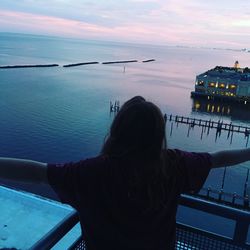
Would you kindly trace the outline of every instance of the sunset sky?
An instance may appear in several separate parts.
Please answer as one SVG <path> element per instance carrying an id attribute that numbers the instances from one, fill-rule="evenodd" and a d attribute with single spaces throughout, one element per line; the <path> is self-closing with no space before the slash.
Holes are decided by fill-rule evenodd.
<path id="1" fill-rule="evenodd" d="M 152 0 L 97 0 L 93 1 L 87 0 L 0 0 L 0 32 L 13 32 L 46 35 L 50 35 L 88 39 L 133 42 L 141 43 L 215 47 L 238 48 L 250 48 L 250 1 L 246 0 Z"/>

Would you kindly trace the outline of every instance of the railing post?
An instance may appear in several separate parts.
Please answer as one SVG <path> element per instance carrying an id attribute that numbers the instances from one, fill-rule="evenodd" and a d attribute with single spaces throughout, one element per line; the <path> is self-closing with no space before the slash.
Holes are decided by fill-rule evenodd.
<path id="1" fill-rule="evenodd" d="M 242 221 L 237 221 L 235 227 L 233 239 L 234 243 L 238 244 L 239 245 L 244 245 L 246 243 L 247 239 L 248 230 L 249 226 L 249 221 L 244 221 L 240 220 Z"/>

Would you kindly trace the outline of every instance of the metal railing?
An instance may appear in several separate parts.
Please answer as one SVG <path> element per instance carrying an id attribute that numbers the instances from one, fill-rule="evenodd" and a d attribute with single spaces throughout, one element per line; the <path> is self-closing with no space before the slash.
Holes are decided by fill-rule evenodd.
<path id="1" fill-rule="evenodd" d="M 250 249 L 250 244 L 247 240 L 247 238 L 250 222 L 250 214 L 249 212 L 233 208 L 223 205 L 217 204 L 187 195 L 181 195 L 180 205 L 186 207 L 207 213 L 211 215 L 219 216 L 228 219 L 235 221 L 235 224 L 233 237 L 227 237 L 223 235 L 220 235 L 187 225 L 183 224 L 177 222 L 176 229 L 176 249 L 220 249 L 235 250 Z M 66 235 L 74 225 L 79 222 L 76 211 L 67 217 L 49 232 L 31 248 L 31 250 L 50 249 Z M 85 243 L 80 236 L 70 249 L 85 249 Z"/>

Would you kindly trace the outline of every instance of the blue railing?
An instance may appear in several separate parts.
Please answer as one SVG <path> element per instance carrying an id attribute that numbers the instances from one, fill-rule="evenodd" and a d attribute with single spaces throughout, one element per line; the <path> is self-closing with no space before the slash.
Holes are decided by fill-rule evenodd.
<path id="1" fill-rule="evenodd" d="M 176 237 L 176 249 L 226 249 L 231 250 L 250 249 L 250 242 L 247 242 L 247 239 L 250 221 L 250 214 L 249 212 L 217 204 L 187 195 L 182 195 L 180 201 L 180 205 L 186 207 L 207 213 L 208 214 L 218 216 L 235 221 L 235 224 L 233 237 L 228 237 L 203 230 L 199 228 L 183 224 L 177 222 Z M 31 248 L 31 250 L 46 249 L 50 249 L 56 244 L 69 232 L 71 228 L 79 222 L 78 217 L 76 212 L 73 212 L 49 232 Z M 85 249 L 85 245 L 83 240 L 80 237 L 72 246 L 70 249 Z"/>

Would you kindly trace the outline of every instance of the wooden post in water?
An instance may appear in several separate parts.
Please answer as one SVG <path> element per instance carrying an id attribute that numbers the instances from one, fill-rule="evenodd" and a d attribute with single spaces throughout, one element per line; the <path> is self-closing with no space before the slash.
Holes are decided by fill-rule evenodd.
<path id="1" fill-rule="evenodd" d="M 190 124 L 191 128 L 193 128 L 193 130 L 196 123 L 195 122 L 195 117 L 192 122 Z"/>
<path id="2" fill-rule="evenodd" d="M 244 186 L 244 194 L 243 192 L 244 198 L 244 206 L 245 208 L 249 208 L 249 194 L 247 192 L 248 185 L 249 175 L 249 169 L 247 169 L 247 173 L 246 180 Z"/>
<path id="3" fill-rule="evenodd" d="M 225 179 L 226 173 L 226 167 L 224 167 L 223 177 L 222 182 L 221 190 L 225 189 L 224 188 Z"/>
<path id="4" fill-rule="evenodd" d="M 200 139 L 202 140 L 203 134 L 203 127 L 205 126 L 202 126 L 201 135 Z"/>
<path id="5" fill-rule="evenodd" d="M 172 136 L 173 126 L 173 121 L 171 124 L 170 136 Z"/>
<path id="6" fill-rule="evenodd" d="M 189 137 L 190 130 L 191 126 L 191 124 L 189 124 L 188 129 L 187 137 Z"/>
<path id="7" fill-rule="evenodd" d="M 164 117 L 165 125 L 167 122 L 167 116 L 165 112 Z"/>
<path id="8" fill-rule="evenodd" d="M 226 172 L 226 168 L 225 166 L 224 170 L 222 182 L 221 189 L 219 193 L 219 200 L 221 201 L 223 193 L 225 180 Z"/>
<path id="9" fill-rule="evenodd" d="M 209 135 L 210 127 L 211 127 L 210 122 L 211 124 L 211 120 L 210 118 L 208 126 L 207 135 Z"/>
<path id="10" fill-rule="evenodd" d="M 249 136 L 247 137 L 246 148 L 248 146 Z"/>
<path id="11" fill-rule="evenodd" d="M 111 101 L 110 102 L 110 113 L 113 112 L 113 105 Z"/>
<path id="12" fill-rule="evenodd" d="M 232 124 L 232 130 L 231 135 L 230 144 L 232 144 L 233 136 L 233 132 L 234 126 Z"/>
<path id="13" fill-rule="evenodd" d="M 227 138 L 229 138 L 232 124 L 232 121 L 229 126 L 229 128 Z"/>
<path id="14" fill-rule="evenodd" d="M 205 121 L 204 132 L 205 134 L 207 126 L 207 121 Z"/>
<path id="15" fill-rule="evenodd" d="M 178 116 L 177 115 L 175 120 L 176 124 L 177 129 L 178 128 L 180 120 Z"/>

